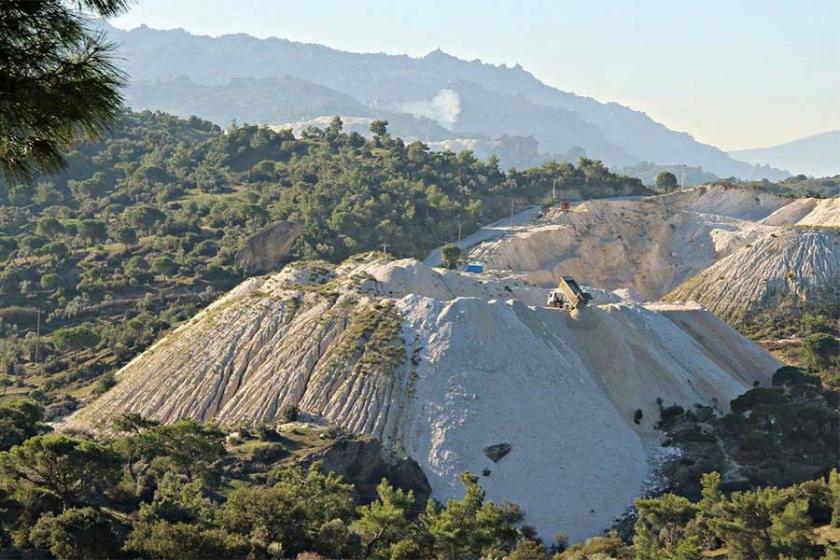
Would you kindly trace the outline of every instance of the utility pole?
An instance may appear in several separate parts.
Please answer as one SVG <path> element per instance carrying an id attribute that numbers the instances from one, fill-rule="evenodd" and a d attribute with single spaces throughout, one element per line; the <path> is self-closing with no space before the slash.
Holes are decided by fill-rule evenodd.
<path id="1" fill-rule="evenodd" d="M 556 177 L 553 181 L 552 188 L 552 198 L 555 202 L 556 200 L 556 184 L 557 180 Z"/>
<path id="2" fill-rule="evenodd" d="M 510 221 L 511 227 L 514 226 L 514 201 L 515 200 L 511 199 L 511 216 Z"/>
<path id="3" fill-rule="evenodd" d="M 387 247 L 387 243 L 383 243 L 383 256 L 386 260 L 388 258 Z"/>
<path id="4" fill-rule="evenodd" d="M 37 309 L 36 332 L 35 350 L 34 361 L 37 363 L 39 360 L 39 355 L 40 333 L 41 312 L 40 307 Z"/>

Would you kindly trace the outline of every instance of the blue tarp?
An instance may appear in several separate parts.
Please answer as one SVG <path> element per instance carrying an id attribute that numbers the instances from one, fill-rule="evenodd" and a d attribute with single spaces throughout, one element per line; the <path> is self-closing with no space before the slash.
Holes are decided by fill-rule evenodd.
<path id="1" fill-rule="evenodd" d="M 468 272 L 477 273 L 481 273 L 484 269 L 482 264 L 480 263 L 469 263 L 465 266 L 465 270 Z"/>

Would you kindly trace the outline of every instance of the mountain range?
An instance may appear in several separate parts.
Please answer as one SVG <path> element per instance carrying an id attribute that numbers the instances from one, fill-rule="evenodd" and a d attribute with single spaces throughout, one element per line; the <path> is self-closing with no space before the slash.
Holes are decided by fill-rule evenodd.
<path id="1" fill-rule="evenodd" d="M 826 177 L 840 175 L 840 130 L 834 130 L 785 143 L 765 148 L 743 150 L 730 152 L 734 158 L 756 164 L 767 164 L 788 169 L 792 172 L 810 175 L 816 177 Z"/>
<path id="2" fill-rule="evenodd" d="M 261 124 L 278 125 L 332 115 L 387 119 L 396 135 L 425 141 L 460 140 L 491 141 L 501 137 L 533 137 L 543 158 L 574 159 L 584 154 L 617 168 L 649 162 L 661 165 L 686 164 L 725 177 L 781 179 L 789 175 L 786 171 L 740 161 L 713 146 L 700 143 L 687 133 L 673 131 L 643 113 L 613 102 L 605 103 L 548 86 L 520 66 L 493 65 L 476 60 L 466 61 L 437 50 L 419 58 L 397 55 L 346 52 L 315 44 L 305 44 L 277 38 L 259 39 L 242 33 L 215 37 L 194 35 L 182 30 L 158 30 L 143 26 L 127 31 L 108 26 L 105 31 L 116 44 L 130 81 L 126 94 L 128 104 L 136 109 L 161 109 L 185 116 L 195 115 L 226 125 L 233 119 Z M 508 165 L 520 165 L 516 158 L 508 157 Z"/>

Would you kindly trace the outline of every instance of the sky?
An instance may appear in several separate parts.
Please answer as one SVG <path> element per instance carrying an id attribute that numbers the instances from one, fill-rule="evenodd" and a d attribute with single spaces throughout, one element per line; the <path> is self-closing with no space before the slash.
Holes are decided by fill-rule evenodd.
<path id="1" fill-rule="evenodd" d="M 380 52 L 421 56 L 437 48 L 460 58 L 509 65 L 518 63 L 548 85 L 604 101 L 615 101 L 642 111 L 672 129 L 689 132 L 698 140 L 731 150 L 774 145 L 840 127 L 840 0 L 403 0 L 137 0 L 129 12 L 111 21 L 115 26 L 128 29 L 144 24 L 157 29 L 182 28 L 193 33 L 211 35 L 245 33 L 262 38 L 273 36 L 357 52 Z"/>

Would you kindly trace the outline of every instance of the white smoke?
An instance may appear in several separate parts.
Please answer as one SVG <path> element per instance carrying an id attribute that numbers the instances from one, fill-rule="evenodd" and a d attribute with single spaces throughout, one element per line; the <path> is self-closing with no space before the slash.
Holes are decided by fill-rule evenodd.
<path id="1" fill-rule="evenodd" d="M 457 122 L 461 109 L 460 100 L 457 92 L 450 89 L 441 89 L 436 95 L 429 100 L 424 100 L 409 102 L 402 105 L 400 109 L 415 116 L 428 118 L 447 128 L 451 128 L 454 123 Z"/>

